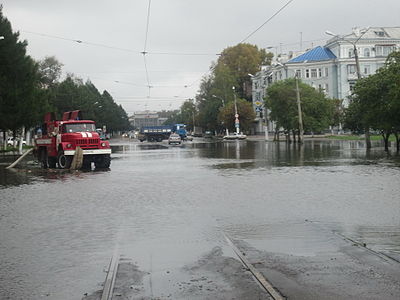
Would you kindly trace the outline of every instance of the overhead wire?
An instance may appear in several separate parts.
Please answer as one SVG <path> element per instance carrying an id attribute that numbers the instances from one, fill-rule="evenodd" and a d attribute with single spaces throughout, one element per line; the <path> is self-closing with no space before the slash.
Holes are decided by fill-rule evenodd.
<path id="1" fill-rule="evenodd" d="M 295 0 L 289 0 L 288 2 L 277 11 L 261 25 L 256 29 L 248 35 L 241 41 L 239 42 L 241 43 L 245 42 L 247 40 L 264 26 L 269 22 L 277 15 L 283 10 L 292 2 Z"/>

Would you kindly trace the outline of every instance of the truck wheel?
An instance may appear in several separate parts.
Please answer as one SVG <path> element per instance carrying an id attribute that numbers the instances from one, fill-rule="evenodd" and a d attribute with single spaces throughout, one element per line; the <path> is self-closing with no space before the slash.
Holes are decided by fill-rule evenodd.
<path id="1" fill-rule="evenodd" d="M 68 156 L 64 154 L 64 151 L 60 150 L 58 154 L 57 159 L 58 167 L 61 169 L 69 169 L 71 165 L 72 161 L 72 156 Z"/>
<path id="2" fill-rule="evenodd" d="M 110 155 L 106 154 L 107 155 L 98 155 L 95 159 L 95 166 L 97 170 L 97 168 L 104 169 L 108 168 L 110 167 L 111 159 Z"/>

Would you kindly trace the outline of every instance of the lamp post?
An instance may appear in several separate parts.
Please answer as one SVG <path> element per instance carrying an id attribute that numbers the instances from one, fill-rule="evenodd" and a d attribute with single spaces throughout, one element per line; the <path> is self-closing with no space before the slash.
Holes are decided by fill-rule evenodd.
<path id="1" fill-rule="evenodd" d="M 360 67 L 358 54 L 358 50 L 356 46 L 356 44 L 361 38 L 369 29 L 368 27 L 358 38 L 357 40 L 353 41 L 349 40 L 344 37 L 327 30 L 327 31 L 324 32 L 328 35 L 330 35 L 335 37 L 339 40 L 342 40 L 348 42 L 353 45 L 353 49 L 356 66 L 357 78 L 360 79 L 362 78 L 360 70 Z"/>
<path id="2" fill-rule="evenodd" d="M 359 62 L 358 51 L 356 45 L 356 44 L 367 31 L 368 33 L 369 28 L 369 27 L 363 30 L 365 31 L 354 41 L 347 39 L 343 36 L 341 36 L 330 31 L 325 31 L 326 34 L 329 35 L 336 37 L 338 40 L 342 40 L 348 42 L 353 45 L 353 49 L 355 61 L 356 65 L 357 79 L 361 79 L 362 78 L 360 70 L 360 66 Z M 369 149 L 372 147 L 369 132 L 369 127 L 365 129 L 365 134 L 366 148 Z"/>
<path id="3" fill-rule="evenodd" d="M 234 96 L 234 100 L 235 116 L 235 122 L 236 132 L 238 135 L 240 131 L 240 127 L 239 116 L 237 106 L 237 102 L 235 89 L 234 85 L 232 88 Z"/>
<path id="4" fill-rule="evenodd" d="M 4 36 L 0 36 L 0 40 L 3 40 L 4 38 Z"/>

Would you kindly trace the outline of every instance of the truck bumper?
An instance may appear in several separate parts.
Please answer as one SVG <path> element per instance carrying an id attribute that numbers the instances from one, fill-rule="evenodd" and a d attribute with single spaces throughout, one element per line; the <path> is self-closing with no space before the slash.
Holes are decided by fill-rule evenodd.
<path id="1" fill-rule="evenodd" d="M 83 150 L 83 155 L 96 155 L 107 154 L 111 154 L 111 149 L 85 149 L 87 150 Z M 65 150 L 64 153 L 66 155 L 73 155 L 75 154 L 75 150 Z"/>

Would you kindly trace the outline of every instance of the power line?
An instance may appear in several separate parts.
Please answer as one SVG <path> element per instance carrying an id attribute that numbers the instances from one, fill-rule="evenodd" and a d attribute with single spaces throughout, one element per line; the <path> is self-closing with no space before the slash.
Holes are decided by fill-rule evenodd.
<path id="1" fill-rule="evenodd" d="M 264 26 L 266 24 L 270 21 L 277 15 L 292 2 L 295 0 L 290 0 L 276 12 L 268 19 L 261 25 L 240 42 L 241 43 L 245 42 L 248 39 Z"/>
<path id="2" fill-rule="evenodd" d="M 48 34 L 24 30 L 21 30 L 21 32 L 44 37 L 49 38 L 63 40 L 73 42 L 79 44 L 83 44 L 92 46 L 105 48 L 115 50 L 127 52 L 138 54 L 143 54 L 143 51 L 142 51 L 114 46 L 98 43 L 86 41 L 78 39 L 63 37 L 61 36 Z M 179 52 L 164 52 L 150 51 L 152 52 L 145 52 L 150 55 L 159 55 L 182 56 L 216 56 L 221 54 L 215 53 L 201 53 Z"/>
<path id="3" fill-rule="evenodd" d="M 145 38 L 144 48 L 143 53 L 146 53 L 147 47 L 148 34 L 149 28 L 150 12 L 151 4 L 151 0 L 149 0 L 148 8 L 147 19 L 146 29 Z"/>

